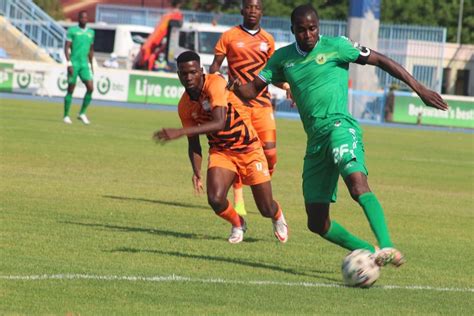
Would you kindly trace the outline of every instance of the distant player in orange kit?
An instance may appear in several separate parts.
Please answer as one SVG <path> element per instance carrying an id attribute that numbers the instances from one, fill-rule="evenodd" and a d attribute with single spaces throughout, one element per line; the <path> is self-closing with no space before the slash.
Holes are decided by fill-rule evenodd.
<path id="1" fill-rule="evenodd" d="M 252 81 L 263 68 L 275 50 L 275 44 L 273 36 L 260 27 L 260 21 L 263 14 L 262 0 L 243 0 L 241 13 L 243 17 L 243 23 L 234 27 L 223 33 L 215 48 L 215 56 L 210 69 L 210 73 L 218 72 L 225 58 L 227 58 L 229 69 L 229 80 L 239 79 L 242 84 Z M 273 113 L 273 109 L 269 91 L 266 87 L 257 97 L 246 103 L 248 114 L 262 144 L 271 175 L 277 162 L 276 139 L 276 127 Z M 238 180 L 234 185 L 234 205 L 239 215 L 245 215 L 246 213 L 242 190 L 242 183 Z M 288 91 L 289 91 L 289 84 L 275 84 Z"/>

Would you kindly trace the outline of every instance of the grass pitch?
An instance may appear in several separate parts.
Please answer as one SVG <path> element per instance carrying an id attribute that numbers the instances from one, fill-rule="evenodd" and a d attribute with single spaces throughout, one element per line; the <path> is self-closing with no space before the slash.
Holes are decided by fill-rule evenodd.
<path id="1" fill-rule="evenodd" d="M 77 121 L 70 127 L 61 122 L 62 104 L 2 99 L 0 104 L 0 314 L 7 314 L 263 314 L 374 314 L 474 314 L 472 229 L 474 210 L 473 196 L 474 134 L 375 127 L 364 127 L 370 185 L 384 206 L 393 239 L 406 256 L 409 263 L 399 269 L 385 268 L 375 287 L 365 290 L 341 287 L 340 264 L 346 252 L 307 231 L 301 188 L 301 171 L 306 139 L 300 121 L 278 120 L 279 160 L 273 183 L 275 198 L 281 203 L 291 229 L 290 241 L 283 246 L 273 237 L 271 223 L 259 215 L 252 201 L 250 191 L 246 190 L 249 229 L 242 244 L 228 245 L 229 225 L 213 214 L 204 197 L 193 196 L 186 141 L 182 139 L 162 146 L 151 141 L 152 132 L 158 128 L 179 126 L 178 113 L 109 107 L 91 107 L 88 113 L 93 125 L 85 126 Z M 338 201 L 332 208 L 332 216 L 356 234 L 374 242 L 363 213 L 341 185 Z"/>

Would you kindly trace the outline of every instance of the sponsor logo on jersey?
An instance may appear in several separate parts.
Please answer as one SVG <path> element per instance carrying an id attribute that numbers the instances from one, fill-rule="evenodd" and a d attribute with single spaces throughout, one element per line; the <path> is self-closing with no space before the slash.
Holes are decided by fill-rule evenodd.
<path id="1" fill-rule="evenodd" d="M 316 63 L 320 65 L 325 64 L 327 60 L 327 56 L 324 54 L 318 54 L 316 57 Z"/>
<path id="2" fill-rule="evenodd" d="M 245 43 L 243 42 L 237 42 L 236 46 L 239 48 L 241 48 L 245 46 Z"/>
<path id="3" fill-rule="evenodd" d="M 294 63 L 293 62 L 289 62 L 285 64 L 284 67 L 285 68 L 290 68 L 294 66 Z"/>

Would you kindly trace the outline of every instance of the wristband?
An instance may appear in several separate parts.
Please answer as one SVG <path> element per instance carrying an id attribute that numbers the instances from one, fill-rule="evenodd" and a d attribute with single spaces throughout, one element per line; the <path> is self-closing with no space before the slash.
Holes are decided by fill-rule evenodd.
<path id="1" fill-rule="evenodd" d="M 68 61 L 67 64 L 68 67 L 72 66 L 72 62 L 70 61 Z"/>

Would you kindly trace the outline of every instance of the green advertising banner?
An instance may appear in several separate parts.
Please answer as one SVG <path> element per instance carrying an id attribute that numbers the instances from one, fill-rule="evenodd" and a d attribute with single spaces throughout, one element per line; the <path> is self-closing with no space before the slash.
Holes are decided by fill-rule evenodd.
<path id="1" fill-rule="evenodd" d="M 443 111 L 425 106 L 421 99 L 417 96 L 400 96 L 396 95 L 395 100 L 393 122 L 429 125 L 446 126 L 468 128 L 474 128 L 474 98 L 451 98 L 443 96 L 450 107 L 448 111 Z"/>
<path id="2" fill-rule="evenodd" d="M 184 87 L 180 83 L 178 78 L 173 78 L 153 76 L 131 74 L 129 81 L 128 102 L 168 105 L 177 105 L 184 91 Z"/>
<path id="3" fill-rule="evenodd" d="M 0 92 L 12 92 L 13 84 L 13 64 L 7 63 L 1 63 L 0 61 Z"/>

